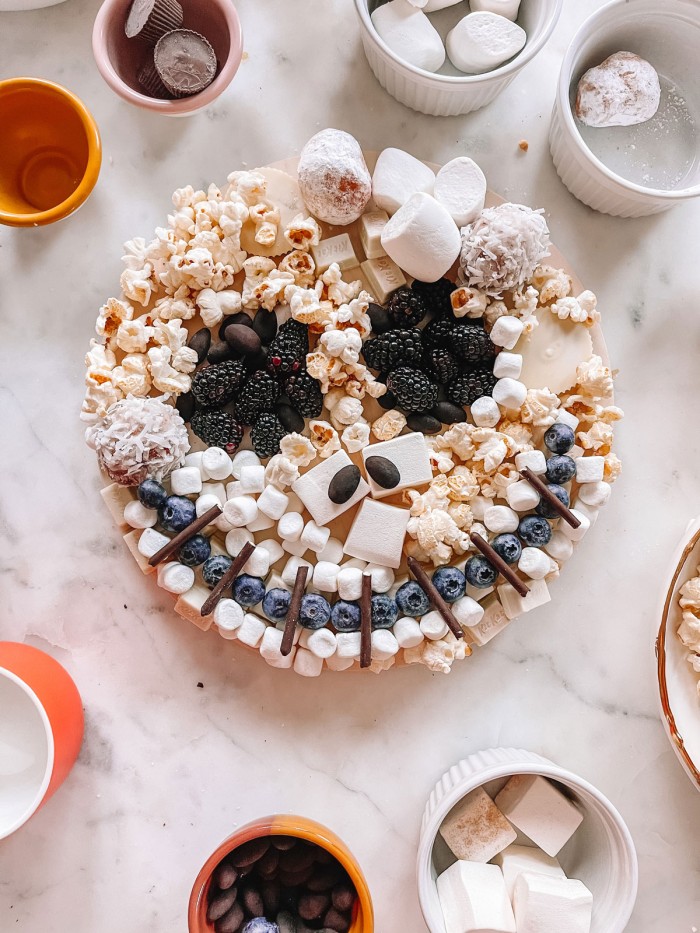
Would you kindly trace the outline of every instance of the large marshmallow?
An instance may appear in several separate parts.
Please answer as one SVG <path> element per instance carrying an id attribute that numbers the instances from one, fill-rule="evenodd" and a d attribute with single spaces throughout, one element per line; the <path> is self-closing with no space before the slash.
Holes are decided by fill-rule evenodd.
<path id="1" fill-rule="evenodd" d="M 382 245 L 389 256 L 408 274 L 422 281 L 433 282 L 444 276 L 458 257 L 461 247 L 461 239 L 459 231 L 449 212 L 430 195 L 420 192 L 411 196 L 389 221 L 382 232 Z"/>
<path id="2" fill-rule="evenodd" d="M 447 35 L 446 46 L 449 59 L 455 67 L 466 74 L 480 74 L 495 69 L 521 51 L 527 40 L 527 35 L 521 27 L 502 16 L 491 12 L 472 12 L 463 18 Z"/>
<path id="3" fill-rule="evenodd" d="M 515 884 L 513 903 L 517 927 L 517 931 L 536 931 L 536 933 L 590 933 L 592 917 L 593 896 L 581 881 L 554 876 L 535 871 L 520 873 Z"/>
<path id="4" fill-rule="evenodd" d="M 445 207 L 460 228 L 474 221 L 484 208 L 487 185 L 486 177 L 480 167 L 470 157 L 462 156 L 451 160 L 440 169 L 436 177 L 434 187 L 434 198 Z"/>
<path id="5" fill-rule="evenodd" d="M 444 917 L 446 933 L 516 933 L 515 919 L 500 869 L 496 866 L 460 860 L 453 864 L 437 878 L 437 890 Z"/>
<path id="6" fill-rule="evenodd" d="M 354 505 L 369 492 L 369 485 L 362 478 L 355 492 L 346 503 L 338 504 L 332 502 L 328 495 L 329 485 L 334 476 L 343 468 L 353 463 L 345 451 L 339 451 L 313 467 L 296 480 L 292 487 L 314 520 L 319 525 L 324 525 L 336 518 Z"/>
<path id="7" fill-rule="evenodd" d="M 406 0 L 392 0 L 377 8 L 371 15 L 372 22 L 379 36 L 397 57 L 410 64 L 429 72 L 435 72 L 443 65 L 445 57 L 445 50 L 441 37 L 425 14 Z"/>
<path id="8" fill-rule="evenodd" d="M 368 473 L 368 480 L 373 498 L 379 499 L 396 494 L 407 488 L 418 488 L 431 482 L 433 475 L 429 449 L 423 434 L 416 432 L 411 432 L 391 440 L 369 445 L 362 450 L 363 461 L 366 465 L 367 458 L 379 456 L 387 459 L 395 465 L 399 473 L 399 481 L 397 485 L 389 489 L 384 488 L 377 484 Z"/>
<path id="9" fill-rule="evenodd" d="M 407 510 L 370 499 L 365 499 L 355 517 L 345 543 L 345 553 L 350 556 L 395 569 L 400 566 L 405 536 L 410 514 Z"/>
<path id="10" fill-rule="evenodd" d="M 489 12 L 497 14 L 504 17 L 513 22 L 517 19 L 519 9 L 521 0 L 470 0 L 470 8 L 471 12 Z"/>
<path id="11" fill-rule="evenodd" d="M 550 856 L 554 857 L 568 841 L 582 822 L 583 816 L 579 809 L 549 780 L 538 775 L 514 775 L 495 798 L 496 805 L 510 822 Z"/>
<path id="12" fill-rule="evenodd" d="M 481 786 L 464 797 L 449 813 L 440 827 L 439 832 L 450 849 L 458 859 L 466 859 L 473 862 L 487 862 L 517 840 L 517 835 L 513 828 L 494 802 Z"/>
<path id="13" fill-rule="evenodd" d="M 566 876 L 558 861 L 554 858 L 549 856 L 540 849 L 535 847 L 513 844 L 500 853 L 492 861 L 501 868 L 509 897 L 513 901 L 516 880 L 523 872 L 535 872 L 548 875 L 552 877 L 565 878 Z"/>
<path id="14" fill-rule="evenodd" d="M 436 175 L 431 168 L 405 151 L 394 148 L 387 148 L 379 154 L 372 178 L 372 194 L 377 206 L 392 215 L 416 192 L 432 193 Z"/>

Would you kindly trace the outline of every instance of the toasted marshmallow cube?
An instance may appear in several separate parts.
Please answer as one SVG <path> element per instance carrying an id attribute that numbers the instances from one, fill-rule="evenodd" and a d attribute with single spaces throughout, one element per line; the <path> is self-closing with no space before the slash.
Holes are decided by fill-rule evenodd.
<path id="1" fill-rule="evenodd" d="M 389 256 L 408 274 L 422 281 L 433 282 L 443 277 L 458 257 L 461 247 L 461 239 L 459 231 L 447 210 L 430 195 L 420 192 L 411 196 L 405 204 L 391 217 L 382 234 L 382 245 Z"/>
<path id="2" fill-rule="evenodd" d="M 559 522 L 559 532 L 574 542 L 580 541 L 591 527 L 591 523 L 589 518 L 577 509 L 571 509 L 571 513 L 581 522 L 578 528 L 574 528 L 564 521 Z"/>
<path id="3" fill-rule="evenodd" d="M 234 480 L 226 484 L 226 500 L 235 498 L 244 494 L 242 485 L 240 480 Z"/>
<path id="4" fill-rule="evenodd" d="M 500 15 L 513 22 L 517 19 L 519 9 L 521 0 L 470 0 L 470 8 L 471 12 L 489 12 Z"/>
<path id="5" fill-rule="evenodd" d="M 237 632 L 243 623 L 245 615 L 245 612 L 239 604 L 232 599 L 228 598 L 222 598 L 218 603 L 214 610 L 214 623 L 217 627 L 221 636 L 226 639 L 231 640 L 236 638 Z"/>
<path id="6" fill-rule="evenodd" d="M 518 380 L 522 371 L 523 361 L 523 356 L 509 351 L 503 350 L 495 358 L 493 370 L 494 375 L 499 379 L 508 378 Z"/>
<path id="7" fill-rule="evenodd" d="M 124 521 L 131 527 L 137 529 L 142 529 L 154 527 L 158 520 L 158 512 L 153 509 L 146 508 L 139 500 L 135 499 L 127 503 L 124 509 L 123 515 Z"/>
<path id="8" fill-rule="evenodd" d="M 227 501 L 224 507 L 224 519 L 233 527 L 242 527 L 253 521 L 257 517 L 258 511 L 258 506 L 255 499 L 249 496 L 237 496 Z"/>
<path id="9" fill-rule="evenodd" d="M 453 65 L 465 74 L 478 74 L 493 70 L 520 52 L 527 41 L 527 35 L 521 27 L 502 16 L 491 12 L 472 12 L 463 18 L 448 34 L 446 40 L 447 53 Z"/>
<path id="10" fill-rule="evenodd" d="M 280 543 L 274 539 L 267 539 L 259 542 L 258 546 L 268 551 L 270 555 L 270 565 L 274 564 L 284 556 L 284 551 Z"/>
<path id="11" fill-rule="evenodd" d="M 203 452 L 202 461 L 202 468 L 207 478 L 218 480 L 223 480 L 228 478 L 232 473 L 232 461 L 230 456 L 222 448 L 216 447 L 211 447 Z"/>
<path id="12" fill-rule="evenodd" d="M 528 872 L 519 875 L 515 883 L 513 905 L 518 930 L 535 930 L 539 933 L 590 933 L 592 917 L 593 897 L 591 893 L 581 881 L 542 873 L 537 871 Z"/>
<path id="13" fill-rule="evenodd" d="M 480 786 L 465 796 L 448 814 L 440 827 L 439 832 L 450 849 L 458 859 L 466 859 L 473 862 L 488 862 L 499 852 L 516 841 L 517 835 L 513 828 L 494 802 Z"/>
<path id="14" fill-rule="evenodd" d="M 327 659 L 337 652 L 337 639 L 335 633 L 327 628 L 322 628 L 314 631 L 304 629 L 301 634 L 300 641 L 300 645 L 307 649 L 318 658 Z"/>
<path id="15" fill-rule="evenodd" d="M 476 600 L 469 596 L 465 595 L 453 603 L 450 608 L 453 614 L 461 626 L 466 627 L 471 627 L 477 624 L 481 620 L 484 615 L 484 608 Z"/>
<path id="16" fill-rule="evenodd" d="M 195 503 L 196 515 L 199 517 L 207 513 L 211 509 L 217 506 L 221 509 L 221 503 L 217 496 L 210 494 L 199 495 Z"/>
<path id="17" fill-rule="evenodd" d="M 560 563 L 569 560 L 573 553 L 574 545 L 570 539 L 559 531 L 555 531 L 552 535 L 549 542 L 544 546 L 544 550 L 553 558 Z"/>
<path id="18" fill-rule="evenodd" d="M 305 525 L 300 537 L 300 541 L 306 545 L 306 547 L 317 553 L 323 550 L 327 543 L 330 537 L 330 529 L 325 526 L 319 525 L 312 520 Z"/>
<path id="19" fill-rule="evenodd" d="M 309 650 L 299 646 L 296 652 L 293 665 L 294 671 L 298 674 L 305 677 L 317 677 L 322 673 L 324 659 L 314 654 Z"/>
<path id="20" fill-rule="evenodd" d="M 342 542 L 338 538 L 329 537 L 328 541 L 323 549 L 317 553 L 318 560 L 328 561 L 339 565 L 342 560 L 344 555 Z"/>
<path id="21" fill-rule="evenodd" d="M 534 474 L 541 475 L 546 472 L 546 459 L 544 453 L 539 450 L 532 450 L 516 454 L 515 460 L 516 468 L 519 472 L 528 469 Z"/>
<path id="22" fill-rule="evenodd" d="M 345 632 L 337 634 L 337 654 L 341 657 L 356 659 L 360 657 L 361 645 L 361 632 Z"/>
<path id="23" fill-rule="evenodd" d="M 511 823 L 550 856 L 555 857 L 583 821 L 583 814 L 550 780 L 538 775 L 521 774 L 513 776 L 495 798 L 496 805 Z"/>
<path id="24" fill-rule="evenodd" d="M 445 207 L 459 228 L 473 222 L 484 208 L 487 185 L 485 175 L 479 166 L 469 157 L 461 156 L 451 160 L 440 169 L 436 177 L 434 187 L 434 198 Z"/>
<path id="25" fill-rule="evenodd" d="M 372 591 L 377 594 L 387 593 L 393 586 L 395 579 L 394 571 L 390 568 L 374 563 L 368 563 L 364 571 L 371 576 Z"/>
<path id="26" fill-rule="evenodd" d="M 195 467 L 181 467 L 170 472 L 170 481 L 172 494 L 182 496 L 197 494 L 202 491 L 202 477 L 200 471 Z"/>
<path id="27" fill-rule="evenodd" d="M 313 584 L 314 588 L 322 592 L 333 593 L 337 592 L 338 586 L 338 576 L 341 568 L 337 564 L 325 561 L 318 561 L 314 568 L 313 577 Z"/>
<path id="28" fill-rule="evenodd" d="M 267 485 L 257 500 L 257 506 L 259 510 L 269 517 L 276 521 L 280 519 L 287 509 L 289 500 L 287 495 L 272 485 Z"/>
<path id="29" fill-rule="evenodd" d="M 492 394 L 493 399 L 501 406 L 507 409 L 512 410 L 519 409 L 525 401 L 527 394 L 527 389 L 525 385 L 516 379 L 507 377 L 498 379 L 495 385 Z"/>
<path id="30" fill-rule="evenodd" d="M 237 633 L 239 641 L 251 647 L 257 647 L 260 642 L 267 627 L 266 622 L 258 616 L 250 612 L 246 612 L 243 621 L 238 629 Z"/>
<path id="31" fill-rule="evenodd" d="M 545 580 L 534 580 L 528 583 L 529 593 L 524 597 L 520 596 L 510 584 L 505 584 L 498 587 L 498 595 L 502 606 L 507 618 L 511 620 L 523 614 L 541 606 L 551 601 L 551 597 Z"/>
<path id="32" fill-rule="evenodd" d="M 416 192 L 432 193 L 436 174 L 426 165 L 405 151 L 390 147 L 382 151 L 378 157 L 372 178 L 372 196 L 378 207 L 392 215 Z"/>
<path id="33" fill-rule="evenodd" d="M 231 472 L 235 479 L 239 481 L 243 466 L 248 465 L 258 465 L 262 462 L 253 450 L 244 449 L 237 452 L 233 458 L 232 463 L 232 468 Z"/>
<path id="34" fill-rule="evenodd" d="M 582 484 L 579 489 L 579 499 L 587 505 L 594 507 L 599 508 L 606 504 L 612 492 L 611 486 L 606 482 L 600 481 L 596 482 Z M 577 463 L 581 462 L 580 458 Z"/>
<path id="35" fill-rule="evenodd" d="M 256 547 L 243 567 L 242 572 L 256 577 L 265 578 L 269 572 L 270 564 L 270 555 L 269 551 L 261 547 Z"/>
<path id="36" fill-rule="evenodd" d="M 381 245 L 381 233 L 389 218 L 388 214 L 382 210 L 378 210 L 364 213 L 359 221 L 360 231 L 360 240 L 367 260 L 376 259 L 384 255 L 384 251 Z"/>
<path id="37" fill-rule="evenodd" d="M 243 494 L 254 494 L 261 493 L 265 487 L 265 467 L 262 465 L 251 465 L 242 466 L 240 482 Z"/>
<path id="38" fill-rule="evenodd" d="M 440 613 L 436 610 L 431 610 L 420 619 L 420 628 L 425 638 L 435 641 L 444 637 L 447 633 L 449 629 L 447 624 Z"/>
<path id="39" fill-rule="evenodd" d="M 492 342 L 497 346 L 507 350 L 513 349 L 519 340 L 524 328 L 523 322 L 517 317 L 510 315 L 503 315 L 496 320 L 491 330 L 490 335 Z"/>
<path id="40" fill-rule="evenodd" d="M 186 593 L 194 586 L 195 578 L 195 573 L 193 568 L 184 565 L 176 561 L 159 565 L 157 569 L 157 585 L 169 592 L 179 595 Z"/>
<path id="41" fill-rule="evenodd" d="M 411 617 L 402 617 L 397 620 L 392 630 L 399 646 L 402 649 L 415 647 L 419 645 L 424 641 L 425 637 L 417 620 Z"/>
<path id="42" fill-rule="evenodd" d="M 594 483 L 602 482 L 604 475 L 604 458 L 600 456 L 582 456 L 576 459 L 576 481 L 581 484 Z"/>
<path id="43" fill-rule="evenodd" d="M 498 866 L 458 860 L 437 878 L 437 890 L 443 914 L 446 933 L 516 933 L 515 920 L 501 871 Z"/>
<path id="44" fill-rule="evenodd" d="M 490 507 L 485 510 L 484 519 L 484 523 L 487 529 L 497 534 L 516 531 L 519 525 L 520 517 L 517 512 L 506 506 L 495 505 Z"/>
<path id="45" fill-rule="evenodd" d="M 393 633 L 387 629 L 379 629 L 371 632 L 371 646 L 372 658 L 380 660 L 386 660 L 395 656 L 398 652 L 400 647 L 397 639 Z"/>
<path id="46" fill-rule="evenodd" d="M 523 872 L 535 872 L 553 877 L 565 878 L 566 876 L 557 859 L 549 856 L 540 849 L 535 847 L 513 844 L 495 856 L 492 862 L 501 868 L 509 897 L 513 901 L 516 880 Z"/>
<path id="47" fill-rule="evenodd" d="M 170 541 L 170 538 L 152 528 L 146 528 L 142 533 L 138 541 L 138 552 L 144 557 L 149 558 L 153 556 Z"/>
<path id="48" fill-rule="evenodd" d="M 540 494 L 525 480 L 521 480 L 506 487 L 506 498 L 510 506 L 517 511 L 527 511 L 536 507 L 540 500 Z"/>
<path id="49" fill-rule="evenodd" d="M 281 574 L 283 580 L 291 589 L 295 585 L 297 570 L 302 566 L 308 567 L 307 582 L 307 586 L 310 584 L 313 572 L 313 565 L 297 556 L 292 556 L 287 562 Z"/>
<path id="50" fill-rule="evenodd" d="M 282 545 L 283 549 L 288 553 L 301 558 L 308 550 L 307 544 L 299 540 L 295 541 L 283 540 Z"/>
<path id="51" fill-rule="evenodd" d="M 495 427 L 501 418 L 501 414 L 499 406 L 495 400 L 490 396 L 482 396 L 474 401 L 470 408 L 471 414 L 475 424 L 480 427 Z"/>
<path id="52" fill-rule="evenodd" d="M 409 64 L 430 72 L 435 72 L 443 65 L 445 57 L 445 49 L 440 35 L 425 14 L 406 0 L 390 0 L 390 2 L 376 8 L 371 15 L 372 22 L 379 36 L 398 57 Z"/>
<path id="53" fill-rule="evenodd" d="M 281 539 L 289 541 L 297 541 L 302 533 L 304 526 L 304 521 L 302 515 L 297 512 L 286 512 L 279 520 L 277 527 L 277 533 Z"/>
<path id="54" fill-rule="evenodd" d="M 552 565 L 552 559 L 541 548 L 529 547 L 524 547 L 518 562 L 518 569 L 532 579 L 542 579 L 554 569 Z"/>
<path id="55" fill-rule="evenodd" d="M 343 657 L 339 656 L 336 649 L 335 653 L 325 660 L 326 665 L 328 669 L 337 672 L 345 671 L 351 668 L 355 662 L 355 659 L 351 657 Z"/>
<path id="56" fill-rule="evenodd" d="M 352 567 L 340 567 L 337 578 L 337 584 L 339 597 L 343 600 L 354 601 L 361 599 L 362 585 L 362 570 Z"/>

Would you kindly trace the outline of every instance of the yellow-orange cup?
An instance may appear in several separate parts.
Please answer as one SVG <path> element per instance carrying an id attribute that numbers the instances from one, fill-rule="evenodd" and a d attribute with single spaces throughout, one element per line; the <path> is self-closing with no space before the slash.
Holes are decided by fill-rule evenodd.
<path id="1" fill-rule="evenodd" d="M 273 835 L 291 836 L 306 840 L 327 850 L 345 869 L 355 887 L 358 896 L 352 924 L 348 933 L 374 933 L 375 928 L 372 902 L 366 881 L 358 863 L 342 840 L 326 827 L 307 818 L 291 815 L 277 815 L 259 819 L 246 825 L 228 838 L 213 852 L 201 870 L 195 882 L 189 901 L 188 922 L 189 933 L 212 933 L 214 927 L 206 919 L 208 893 L 213 872 L 226 855 L 246 842 L 261 837 Z"/>
<path id="2" fill-rule="evenodd" d="M 79 208 L 91 193 L 98 179 L 102 158 L 99 130 L 93 118 L 81 100 L 65 88 L 52 82 L 33 78 L 16 78 L 0 81 L 0 133 L 3 143 L 0 159 L 0 223 L 21 228 L 49 224 L 67 217 Z"/>

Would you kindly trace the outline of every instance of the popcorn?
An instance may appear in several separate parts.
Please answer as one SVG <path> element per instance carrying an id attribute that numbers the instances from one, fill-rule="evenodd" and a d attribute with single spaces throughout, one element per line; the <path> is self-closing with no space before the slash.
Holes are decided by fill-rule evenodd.
<path id="1" fill-rule="evenodd" d="M 294 319 L 309 326 L 316 325 L 326 325 L 329 320 L 329 309 L 326 303 L 321 301 L 318 290 L 313 287 L 303 288 L 293 283 L 286 287 L 285 298 L 290 307 L 291 315 Z"/>
<path id="2" fill-rule="evenodd" d="M 206 327 L 212 328 L 219 324 L 225 315 L 233 314 L 241 311 L 241 294 L 234 290 L 215 291 L 210 288 L 205 288 L 196 295 L 196 302 L 202 321 Z"/>
<path id="3" fill-rule="evenodd" d="M 331 322 L 336 329 L 345 330 L 351 327 L 358 331 L 364 340 L 371 334 L 371 322 L 367 313 L 368 306 L 371 299 L 367 292 L 361 290 L 358 296 L 340 305 L 335 311 L 331 312 Z M 351 287 L 359 286 L 359 282 L 351 283 Z"/>
<path id="4" fill-rule="evenodd" d="M 265 477 L 266 483 L 270 484 L 282 490 L 291 485 L 298 479 L 300 474 L 298 466 L 287 457 L 282 454 L 276 454 L 269 460 L 265 470 Z"/>
<path id="5" fill-rule="evenodd" d="M 181 347 L 173 356 L 171 362 L 172 367 L 178 372 L 188 374 L 194 372 L 198 364 L 198 355 L 196 351 L 188 347 Z"/>
<path id="6" fill-rule="evenodd" d="M 450 673 L 453 662 L 465 658 L 471 651 L 462 639 L 457 639 L 451 632 L 445 638 L 435 641 L 424 641 L 420 661 L 432 671 L 442 673 Z"/>
<path id="7" fill-rule="evenodd" d="M 186 345 L 189 336 L 186 328 L 182 326 L 182 321 L 178 319 L 166 321 L 156 320 L 153 325 L 152 332 L 152 338 L 156 344 L 168 347 L 173 355 Z"/>
<path id="8" fill-rule="evenodd" d="M 139 397 L 147 396 L 151 388 L 151 382 L 148 365 L 148 358 L 143 354 L 129 354 L 123 358 L 121 365 L 113 370 L 112 377 L 114 384 L 126 395 L 130 394 Z"/>
<path id="9" fill-rule="evenodd" d="M 176 319 L 181 321 L 190 319 L 196 314 L 196 306 L 194 301 L 187 297 L 188 289 L 182 288 L 177 291 L 183 295 L 177 294 L 174 296 L 167 296 L 156 301 L 153 313 L 159 317 L 162 321 L 170 321 Z"/>
<path id="10" fill-rule="evenodd" d="M 344 429 L 341 435 L 341 441 L 349 453 L 357 452 L 365 447 L 369 444 L 370 434 L 370 425 L 363 419 L 357 421 Z"/>
<path id="11" fill-rule="evenodd" d="M 433 509 L 416 516 L 412 516 L 409 520 L 407 531 L 410 536 L 416 539 L 421 549 L 436 567 L 451 560 L 453 553 L 461 554 L 469 549 L 470 543 L 468 534 L 460 530 L 455 522 L 447 512 L 439 509 Z"/>
<path id="12" fill-rule="evenodd" d="M 356 299 L 361 289 L 361 282 L 357 280 L 351 283 L 345 282 L 342 277 L 342 272 L 340 267 L 337 262 L 333 262 L 321 275 L 321 282 L 326 286 L 328 297 L 334 305 L 339 307 L 349 303 Z"/>
<path id="13" fill-rule="evenodd" d="M 390 440 L 399 435 L 405 427 L 407 422 L 405 416 L 399 410 L 393 409 L 386 412 L 373 422 L 371 429 L 371 433 L 380 441 Z"/>
<path id="14" fill-rule="evenodd" d="M 475 447 L 473 437 L 474 427 L 466 422 L 454 424 L 444 435 L 438 435 L 435 440 L 438 447 L 450 450 L 464 461 L 471 459 L 474 454 Z"/>
<path id="15" fill-rule="evenodd" d="M 344 396 L 332 410 L 332 418 L 342 426 L 351 425 L 355 424 L 363 416 L 363 406 L 361 400 L 348 396 Z"/>
<path id="16" fill-rule="evenodd" d="M 149 315 L 145 315 L 135 319 L 124 320 L 120 323 L 115 338 L 117 347 L 127 353 L 145 353 L 154 334 L 154 327 L 148 323 L 151 319 Z"/>
<path id="17" fill-rule="evenodd" d="M 234 194 L 239 196 L 247 205 L 252 205 L 260 201 L 266 193 L 267 183 L 265 178 L 261 173 L 254 171 L 237 171 L 228 175 L 227 179 L 229 186 L 224 193 L 226 198 L 230 198 Z"/>
<path id="18" fill-rule="evenodd" d="M 559 398 L 547 389 L 529 389 L 520 410 L 520 420 L 526 424 L 531 424 L 535 427 L 546 428 L 550 427 L 556 419 L 556 411 L 560 404 Z"/>
<path id="19" fill-rule="evenodd" d="M 615 453 L 609 453 L 604 459 L 604 480 L 610 484 L 614 483 L 621 473 L 622 467 L 622 463 Z"/>
<path id="20" fill-rule="evenodd" d="M 474 431 L 473 438 L 474 442 L 478 445 L 473 455 L 474 461 L 482 461 L 485 472 L 492 472 L 500 465 L 509 453 L 509 445 L 507 436 L 499 433 L 493 429 L 483 428 L 478 428 Z"/>
<path id="21" fill-rule="evenodd" d="M 539 302 L 541 306 L 557 300 L 565 298 L 570 295 L 573 285 L 571 277 L 562 269 L 556 269 L 547 265 L 541 265 L 535 271 L 531 280 L 531 284 L 539 293 Z"/>
<path id="22" fill-rule="evenodd" d="M 255 242 L 263 246 L 271 247 L 275 243 L 277 236 L 277 231 L 280 221 L 280 212 L 270 201 L 264 200 L 250 207 L 249 212 L 249 218 L 255 225 Z"/>
<path id="23" fill-rule="evenodd" d="M 487 307 L 489 299 L 487 295 L 474 288 L 460 287 L 451 293 L 450 298 L 453 311 L 454 317 L 459 319 L 466 316 L 472 318 L 482 317 Z"/>
<path id="24" fill-rule="evenodd" d="M 590 360 L 580 363 L 577 369 L 577 388 L 581 395 L 599 399 L 611 398 L 613 391 L 613 385 L 612 374 L 609 368 L 604 365 L 600 356 L 593 355 Z"/>
<path id="25" fill-rule="evenodd" d="M 332 357 L 337 357 L 345 363 L 355 363 L 359 360 L 359 356 L 362 348 L 362 339 L 359 333 L 352 328 L 345 330 L 330 329 L 321 335 L 319 344 L 326 354 Z"/>
<path id="26" fill-rule="evenodd" d="M 129 299 L 137 302 L 145 307 L 149 304 L 154 288 L 154 284 L 152 280 L 153 267 L 150 263 L 146 263 L 142 269 L 125 269 L 120 276 L 120 285 L 125 296 Z"/>
<path id="27" fill-rule="evenodd" d="M 287 287 L 294 284 L 294 276 L 290 273 L 274 268 L 269 275 L 256 283 L 252 288 L 252 292 L 249 298 L 249 302 L 258 302 L 253 307 L 260 306 L 271 312 L 276 306 L 284 300 L 284 295 Z M 244 291 L 244 306 L 250 308 L 252 304 L 246 304 Z"/>
<path id="28" fill-rule="evenodd" d="M 191 379 L 188 375 L 179 372 L 171 365 L 171 350 L 166 347 L 153 347 L 147 351 L 153 385 L 161 392 L 167 395 L 177 395 L 188 392 L 191 386 Z"/>
<path id="29" fill-rule="evenodd" d="M 281 439 L 280 446 L 281 455 L 289 460 L 289 462 L 298 467 L 304 467 L 309 465 L 316 457 L 316 449 L 309 439 L 297 433 L 292 433 Z"/>
<path id="30" fill-rule="evenodd" d="M 578 443 L 586 450 L 600 451 L 603 455 L 609 453 L 613 440 L 613 431 L 611 425 L 599 420 L 593 424 L 588 432 L 580 432 L 576 435 Z"/>
<path id="31" fill-rule="evenodd" d="M 314 285 L 315 279 L 315 263 L 310 253 L 300 250 L 294 250 L 285 256 L 280 262 L 278 268 L 280 271 L 290 273 L 294 278 L 294 284 L 299 287 L 306 289 L 310 288 Z"/>
<path id="32" fill-rule="evenodd" d="M 243 268 L 245 275 L 242 293 L 242 306 L 255 311 L 259 307 L 259 302 L 255 294 L 255 289 L 276 267 L 273 260 L 265 257 L 251 256 L 246 259 L 243 263 Z"/>
<path id="33" fill-rule="evenodd" d="M 328 422 L 320 420 L 311 420 L 309 423 L 310 437 L 312 443 L 321 458 L 327 458 L 340 449 L 341 444 L 337 431 Z"/>
<path id="34" fill-rule="evenodd" d="M 285 228 L 284 232 L 284 236 L 286 240 L 294 250 L 301 250 L 308 251 L 311 246 L 316 246 L 320 241 L 322 233 L 321 228 L 314 218 L 310 216 L 304 218 L 303 214 L 299 212 Z"/>
<path id="35" fill-rule="evenodd" d="M 591 291 L 586 290 L 577 297 L 566 297 L 558 299 L 550 306 L 550 310 L 561 320 L 569 319 L 576 323 L 581 323 L 591 327 L 600 320 L 600 314 L 597 310 L 597 298 Z"/>

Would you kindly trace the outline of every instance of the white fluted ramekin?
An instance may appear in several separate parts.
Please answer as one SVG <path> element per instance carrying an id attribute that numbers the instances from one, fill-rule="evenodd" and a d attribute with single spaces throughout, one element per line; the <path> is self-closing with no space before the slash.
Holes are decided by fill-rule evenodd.
<path id="1" fill-rule="evenodd" d="M 661 60 L 664 66 L 658 69 L 672 81 L 676 73 L 685 91 L 695 93 L 694 109 L 700 109 L 700 85 L 692 78 L 697 66 L 697 53 L 700 46 L 700 3 L 695 0 L 614 0 L 585 21 L 572 41 L 563 60 L 550 130 L 550 148 L 556 169 L 563 183 L 576 198 L 599 212 L 622 217 L 639 217 L 662 212 L 678 203 L 700 196 L 700 165 L 696 166 L 695 183 L 687 187 L 667 190 L 642 187 L 613 172 L 591 152 L 579 133 L 571 106 L 572 87 L 589 67 L 599 64 L 612 53 L 623 50 L 635 52 L 652 61 Z"/>
<path id="2" fill-rule="evenodd" d="M 591 933 L 623 933 L 630 918 L 636 898 L 638 883 L 638 865 L 633 840 L 619 812 L 598 790 L 584 780 L 534 753 L 522 749 L 498 748 L 476 753 L 461 761 L 444 774 L 431 793 L 422 821 L 417 866 L 419 901 L 429 933 L 445 933 L 445 926 L 437 892 L 435 868 L 433 862 L 433 849 L 440 825 L 453 807 L 467 794 L 486 783 L 518 774 L 537 774 L 553 780 L 570 790 L 584 815 L 584 821 L 560 856 L 562 865 L 568 876 L 582 880 L 593 894 L 594 901 Z"/>
<path id="3" fill-rule="evenodd" d="M 513 60 L 486 74 L 455 76 L 435 74 L 409 64 L 398 57 L 377 34 L 370 17 L 369 0 L 355 0 L 360 26 L 362 43 L 370 66 L 381 85 L 397 100 L 417 111 L 436 116 L 449 116 L 467 113 L 484 107 L 506 88 L 522 69 L 537 55 L 551 35 L 561 12 L 563 0 L 528 0 L 522 6 L 518 22 L 525 30 L 528 37 L 525 47 Z"/>

